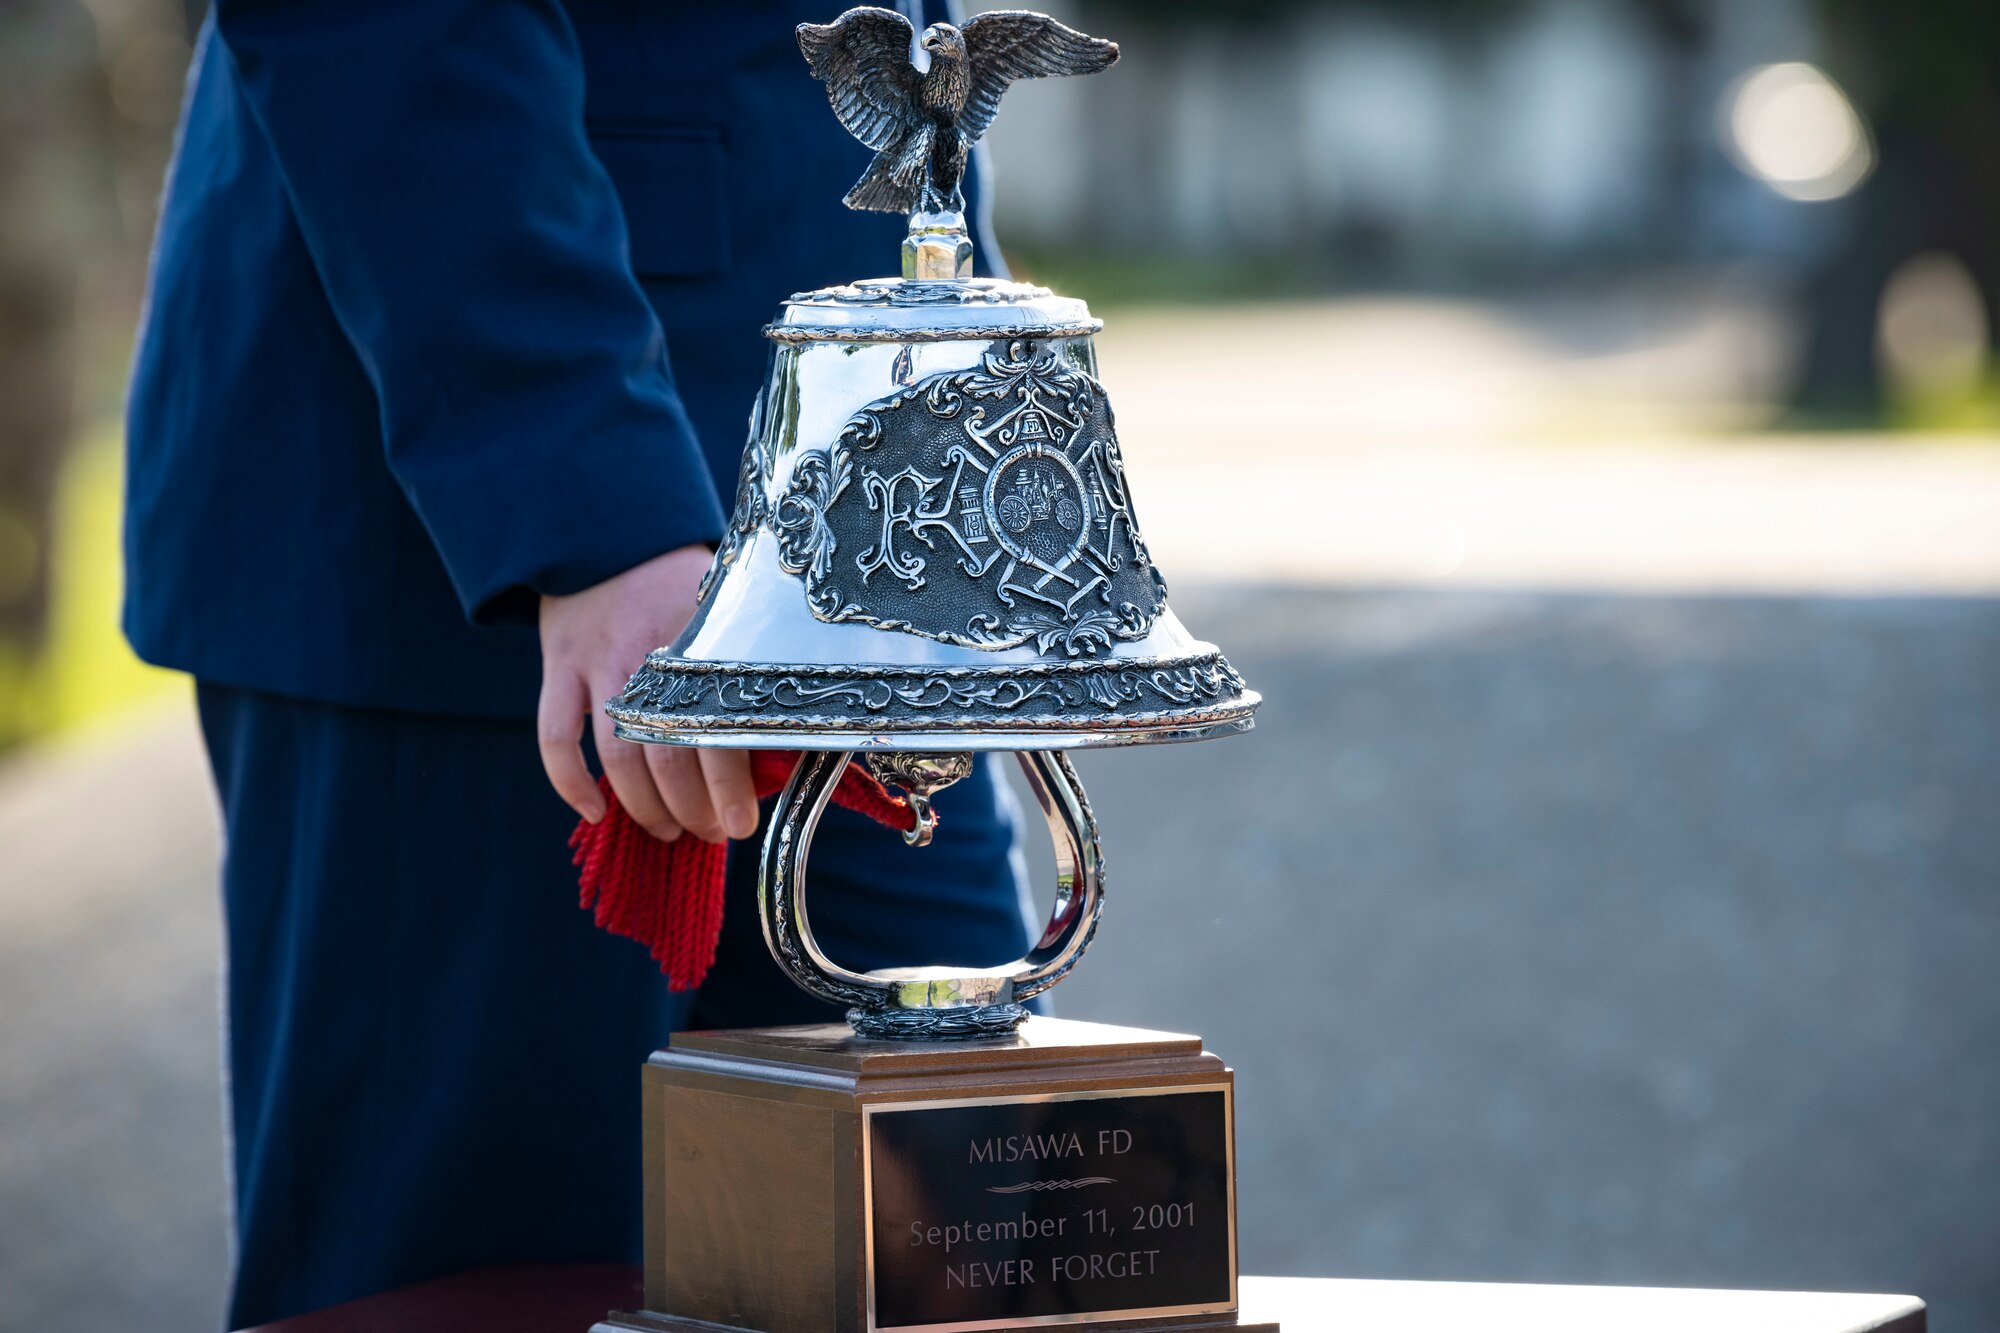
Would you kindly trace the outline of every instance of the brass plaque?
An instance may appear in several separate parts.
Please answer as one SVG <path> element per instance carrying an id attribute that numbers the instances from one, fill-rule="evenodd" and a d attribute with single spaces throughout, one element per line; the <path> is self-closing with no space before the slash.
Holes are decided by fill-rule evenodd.
<path id="1" fill-rule="evenodd" d="M 1027 1324 L 1057 1325 L 1231 1311 L 1236 1303 L 1232 1102 L 1227 1085 L 1206 1085 L 867 1105 L 863 1109 L 863 1178 L 870 1329 L 876 1333 L 940 1333 Z"/>

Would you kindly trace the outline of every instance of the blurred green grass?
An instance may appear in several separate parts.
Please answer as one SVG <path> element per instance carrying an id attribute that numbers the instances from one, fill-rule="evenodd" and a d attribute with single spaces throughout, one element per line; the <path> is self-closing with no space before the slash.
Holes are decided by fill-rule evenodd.
<path id="1" fill-rule="evenodd" d="M 51 609 L 42 643 L 29 650 L 19 645 L 0 645 L 0 749 L 75 727 L 171 695 L 181 677 L 143 664 L 132 652 L 118 627 L 122 577 L 119 529 L 123 478 L 122 439 L 116 422 L 104 422 L 75 442 L 64 462 L 53 531 Z"/>
<path id="2" fill-rule="evenodd" d="M 1259 300 L 1322 298 L 1340 289 L 1336 280 L 1322 273 L 1301 273 L 1299 264 L 1276 260 L 1261 261 L 1237 257 L 1206 258 L 1141 254 L 1110 256 L 1009 245 L 1005 254 L 1014 280 L 1041 284 L 1065 295 L 1082 299 L 1097 310 L 1166 305 L 1200 305 Z"/>
<path id="3" fill-rule="evenodd" d="M 1977 377 L 1962 385 L 1931 387 L 1912 387 L 1891 391 L 1883 415 L 1883 425 L 1892 430 L 1953 435 L 1976 434 L 1983 437 L 2000 429 L 2000 373 L 1991 362 Z"/>

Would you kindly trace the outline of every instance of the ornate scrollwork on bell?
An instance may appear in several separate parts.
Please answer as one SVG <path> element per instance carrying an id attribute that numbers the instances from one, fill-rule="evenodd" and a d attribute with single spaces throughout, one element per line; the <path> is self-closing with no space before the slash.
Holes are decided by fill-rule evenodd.
<path id="1" fill-rule="evenodd" d="M 942 371 L 860 410 L 831 445 L 800 454 L 775 513 L 781 569 L 804 577 L 812 613 L 829 623 L 850 620 L 985 650 L 1026 644 L 1069 657 L 1098 656 L 1115 642 L 1144 639 L 1165 602 L 1165 589 L 1134 524 L 1109 406 L 1101 387 L 1042 342 L 1009 339 L 971 369 Z"/>

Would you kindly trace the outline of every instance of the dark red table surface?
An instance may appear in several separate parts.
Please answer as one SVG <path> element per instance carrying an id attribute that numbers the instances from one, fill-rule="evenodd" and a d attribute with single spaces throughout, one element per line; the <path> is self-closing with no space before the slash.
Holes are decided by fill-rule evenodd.
<path id="1" fill-rule="evenodd" d="M 1549 1333 L 1834 1333 L 1924 1333 L 1926 1312 L 1921 1300 L 1897 1295 L 1244 1277 L 1240 1296 L 1244 1317 L 1279 1321 L 1287 1333 L 1401 1331 L 1405 1333 L 1492 1333 L 1513 1329 Z M 634 1309 L 642 1303 L 639 1270 L 606 1264 L 493 1268 L 456 1275 L 262 1326 L 265 1333 L 584 1333 L 610 1309 Z"/>

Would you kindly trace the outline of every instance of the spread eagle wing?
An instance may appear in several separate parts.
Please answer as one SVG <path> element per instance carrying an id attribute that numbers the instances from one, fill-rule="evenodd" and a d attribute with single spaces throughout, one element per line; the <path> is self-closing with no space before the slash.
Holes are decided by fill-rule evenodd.
<path id="1" fill-rule="evenodd" d="M 914 31 L 909 21 L 898 12 L 874 7 L 856 7 L 826 24 L 800 24 L 796 36 L 814 77 L 825 82 L 832 107 L 844 127 L 866 146 L 879 152 L 890 148 L 924 119 L 915 100 L 921 78 L 910 59 Z"/>
<path id="2" fill-rule="evenodd" d="M 935 128 L 926 122 L 904 136 L 897 147 L 877 152 L 868 169 L 843 198 L 847 206 L 859 210 L 899 213 L 909 213 L 917 206 L 925 182 L 927 162 L 934 142 Z"/>
<path id="3" fill-rule="evenodd" d="M 1116 62 L 1119 52 L 1116 43 L 1083 34 L 1045 15 L 1031 12 L 1003 10 L 981 13 L 963 25 L 971 82 L 965 109 L 956 123 L 969 140 L 982 137 L 991 123 L 1003 94 L 1014 80 L 1033 77 L 1079 75 L 1099 72 Z"/>

